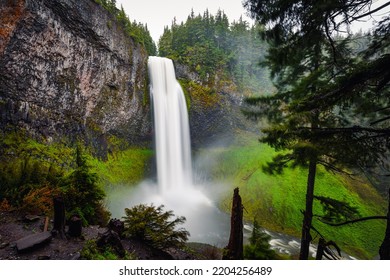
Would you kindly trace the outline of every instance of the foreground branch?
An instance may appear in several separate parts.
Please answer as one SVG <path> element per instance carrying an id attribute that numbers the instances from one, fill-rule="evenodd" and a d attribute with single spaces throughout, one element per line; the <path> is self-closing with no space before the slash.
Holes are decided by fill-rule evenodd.
<path id="1" fill-rule="evenodd" d="M 381 219 L 387 219 L 387 216 L 368 216 L 370 217 L 366 217 L 353 220 L 347 221 L 340 223 L 332 223 L 322 220 L 320 221 L 328 225 L 335 226 L 340 226 L 348 224 L 350 224 L 354 223 L 368 220 Z"/>

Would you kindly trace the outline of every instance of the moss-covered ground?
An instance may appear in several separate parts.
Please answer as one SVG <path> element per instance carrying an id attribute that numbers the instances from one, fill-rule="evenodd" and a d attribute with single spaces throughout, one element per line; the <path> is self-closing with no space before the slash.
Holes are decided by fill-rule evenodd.
<path id="1" fill-rule="evenodd" d="M 231 147 L 225 148 L 216 148 L 200 151 L 212 158 L 214 163 L 212 167 L 210 176 L 215 180 L 223 183 L 230 188 L 239 187 L 245 209 L 244 216 L 249 222 L 256 218 L 262 227 L 300 237 L 303 216 L 301 212 L 305 206 L 307 170 L 303 168 L 287 169 L 280 175 L 271 175 L 263 172 L 262 166 L 272 159 L 276 152 L 270 147 L 256 141 L 256 137 L 246 137 Z M 330 173 L 320 166 L 317 172 L 315 188 L 315 195 L 328 197 L 348 203 L 359 211 L 360 216 L 386 215 L 386 200 L 362 177 L 353 179 L 345 175 Z M 364 259 L 370 259 L 378 255 L 378 250 L 384 236 L 385 224 L 383 220 L 374 220 L 338 227 L 327 226 L 314 217 L 313 225 L 326 239 L 335 241 L 342 250 L 356 257 Z M 220 206 L 228 212 L 230 208 L 231 191 L 226 196 L 221 202 Z M 314 215 L 323 215 L 323 209 L 319 201 L 314 202 Z M 312 232 L 314 242 L 318 242 L 318 234 Z"/>

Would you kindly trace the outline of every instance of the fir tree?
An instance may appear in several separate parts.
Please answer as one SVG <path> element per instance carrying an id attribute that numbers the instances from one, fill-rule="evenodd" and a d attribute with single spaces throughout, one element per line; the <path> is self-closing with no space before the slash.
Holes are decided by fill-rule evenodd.
<path id="1" fill-rule="evenodd" d="M 248 99 L 248 104 L 255 106 L 246 112 L 249 118 L 265 117 L 270 125 L 262 131 L 266 134 L 262 140 L 283 153 L 276 157 L 268 167 L 269 172 L 281 172 L 284 167 L 301 165 L 308 167 L 307 191 L 302 233 L 300 259 L 307 259 L 311 240 L 310 230 L 312 226 L 315 177 L 317 164 L 323 164 L 326 168 L 336 171 L 342 171 L 346 167 L 352 168 L 375 163 L 384 155 L 388 155 L 389 145 L 388 129 L 367 128 L 360 125 L 365 120 L 361 116 L 368 116 L 366 109 L 372 114 L 378 109 L 388 110 L 388 91 L 389 71 L 382 68 L 389 55 L 382 55 L 386 43 L 382 36 L 376 45 L 381 47 L 369 47 L 373 52 L 370 57 L 377 56 L 375 60 L 364 60 L 357 56 L 351 48 L 351 37 L 336 38 L 335 34 L 355 20 L 363 16 L 362 11 L 370 8 L 371 1 L 336 1 L 316 2 L 303 0 L 287 1 L 274 0 L 265 1 L 247 0 L 244 4 L 259 23 L 268 27 L 261 35 L 270 43 L 265 63 L 271 70 L 277 89 L 275 96 Z M 369 83 L 374 80 L 378 81 L 373 91 Z M 382 22 L 378 27 L 376 33 L 385 28 Z M 342 21 L 337 20 L 338 15 L 343 17 Z M 385 100 L 381 108 L 376 106 Z M 376 75 L 376 70 L 385 72 Z M 381 118 L 382 125 L 387 118 Z M 359 125 L 352 124 L 357 121 Z"/>

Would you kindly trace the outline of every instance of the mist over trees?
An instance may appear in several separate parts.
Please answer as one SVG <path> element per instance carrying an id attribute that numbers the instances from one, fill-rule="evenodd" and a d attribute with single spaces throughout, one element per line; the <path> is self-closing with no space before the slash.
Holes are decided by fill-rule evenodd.
<path id="1" fill-rule="evenodd" d="M 253 107 L 245 112 L 249 118 L 265 118 L 269 125 L 263 129 L 265 136 L 262 141 L 282 152 L 267 167 L 268 172 L 280 172 L 287 166 L 307 166 L 308 172 L 306 202 L 303 221 L 300 259 L 307 259 L 312 238 L 313 201 L 315 197 L 314 190 L 317 164 L 323 165 L 329 170 L 346 173 L 350 175 L 374 168 L 384 171 L 382 175 L 386 177 L 390 173 L 388 163 L 390 147 L 390 94 L 389 90 L 390 70 L 388 66 L 390 62 L 389 46 L 390 42 L 390 16 L 386 16 L 378 23 L 370 34 L 359 34 L 367 41 L 367 46 L 356 50 L 356 42 L 362 39 L 349 33 L 349 26 L 354 22 L 381 10 L 390 4 L 386 3 L 376 9 L 372 9 L 372 1 L 321 1 L 321 5 L 316 1 L 285 1 L 275 0 L 267 1 L 247 0 L 244 5 L 258 23 L 266 27 L 261 30 L 262 37 L 270 45 L 264 62 L 270 69 L 277 91 L 273 96 L 248 98 L 247 103 Z"/>
<path id="2" fill-rule="evenodd" d="M 168 57 L 179 63 L 187 66 L 193 71 L 198 73 L 203 83 L 212 85 L 216 78 L 221 79 L 233 79 L 236 84 L 243 90 L 254 92 L 264 93 L 273 89 L 272 84 L 270 83 L 268 70 L 259 66 L 259 61 L 266 54 L 267 45 L 259 36 L 260 25 L 255 25 L 251 26 L 241 18 L 230 23 L 226 14 L 221 9 L 215 15 L 211 15 L 207 10 L 202 14 L 195 15 L 193 10 L 185 22 L 179 23 L 174 19 L 170 27 L 166 26 L 163 34 L 159 40 L 158 47 L 160 56 Z"/>

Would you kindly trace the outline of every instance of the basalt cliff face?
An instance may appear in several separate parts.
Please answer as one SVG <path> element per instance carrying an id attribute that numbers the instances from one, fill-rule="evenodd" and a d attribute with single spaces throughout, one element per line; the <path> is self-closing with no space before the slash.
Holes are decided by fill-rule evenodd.
<path id="1" fill-rule="evenodd" d="M 3 131 L 18 128 L 47 140 L 80 137 L 104 146 L 108 137 L 112 135 L 125 139 L 131 143 L 138 143 L 146 138 L 150 132 L 150 112 L 147 100 L 147 52 L 124 33 L 111 14 L 91 0 L 0 0 L 0 126 Z"/>
<path id="2" fill-rule="evenodd" d="M 250 131 L 256 133 L 258 129 L 255 124 L 244 117 L 242 110 L 243 97 L 232 80 L 228 81 L 224 81 L 220 80 L 217 74 L 213 85 L 205 85 L 201 80 L 198 74 L 192 71 L 186 66 L 176 62 L 175 65 L 176 75 L 179 80 L 185 81 L 182 86 L 187 95 L 189 105 L 189 115 L 190 123 L 191 143 L 194 148 L 199 148 L 207 146 L 226 145 L 230 144 L 234 139 L 237 132 L 242 131 Z"/>

